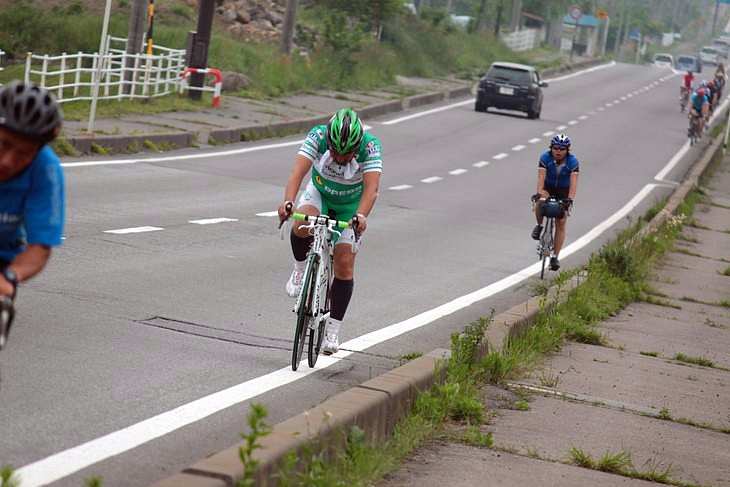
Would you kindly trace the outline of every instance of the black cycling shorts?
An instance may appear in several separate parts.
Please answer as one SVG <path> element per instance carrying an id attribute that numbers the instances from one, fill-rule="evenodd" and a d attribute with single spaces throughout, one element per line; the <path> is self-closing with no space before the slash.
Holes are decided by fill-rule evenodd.
<path id="1" fill-rule="evenodd" d="M 561 200 L 567 198 L 568 199 L 569 187 L 563 187 L 545 186 L 544 189 L 552 196 L 556 198 Z"/>

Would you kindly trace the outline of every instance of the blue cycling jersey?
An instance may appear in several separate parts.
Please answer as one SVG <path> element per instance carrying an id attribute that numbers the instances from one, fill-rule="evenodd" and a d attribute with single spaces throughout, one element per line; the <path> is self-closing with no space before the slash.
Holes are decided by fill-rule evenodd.
<path id="1" fill-rule="evenodd" d="M 708 95 L 700 96 L 696 93 L 698 92 L 694 92 L 691 98 L 693 108 L 698 111 L 701 111 L 702 107 L 705 103 L 709 103 L 709 100 L 707 96 Z"/>
<path id="2" fill-rule="evenodd" d="M 39 244 L 51 247 L 60 245 L 62 241 L 65 203 L 64 178 L 60 160 L 50 147 L 43 146 L 31 164 L 20 174 L 10 181 L 0 183 L 0 259 L 11 261 L 22 252 L 27 244 Z"/>
<path id="3" fill-rule="evenodd" d="M 541 155 L 539 159 L 539 167 L 546 168 L 545 186 L 561 188 L 566 188 L 570 187 L 570 177 L 573 172 L 579 172 L 579 160 L 572 154 L 568 154 L 563 165 L 559 169 L 559 173 L 554 159 L 551 154 L 550 149 Z"/>

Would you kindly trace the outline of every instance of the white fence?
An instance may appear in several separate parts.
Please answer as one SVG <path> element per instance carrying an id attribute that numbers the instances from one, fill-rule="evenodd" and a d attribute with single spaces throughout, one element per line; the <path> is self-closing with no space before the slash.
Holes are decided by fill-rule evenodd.
<path id="1" fill-rule="evenodd" d="M 504 34 L 500 37 L 510 49 L 514 51 L 522 51 L 531 49 L 535 47 L 539 41 L 538 35 L 539 29 L 523 29 L 525 30 L 515 31 L 508 34 Z"/>
<path id="2" fill-rule="evenodd" d="M 78 53 L 56 56 L 28 54 L 26 60 L 25 81 L 34 83 L 51 91 L 60 103 L 79 100 L 91 100 L 94 81 L 98 72 L 99 76 L 98 99 L 150 98 L 178 92 L 185 67 L 185 50 L 176 50 L 154 45 L 152 55 L 138 54 L 131 55 L 126 53 L 126 39 L 108 36 L 106 55 Z M 202 90 L 209 91 L 214 89 L 205 85 Z M 112 43 L 121 44 L 122 47 L 112 47 Z"/>

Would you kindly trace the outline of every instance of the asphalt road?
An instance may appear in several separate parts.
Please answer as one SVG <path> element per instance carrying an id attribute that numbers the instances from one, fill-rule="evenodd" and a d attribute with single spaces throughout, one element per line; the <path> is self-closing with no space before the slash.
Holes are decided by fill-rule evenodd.
<path id="1" fill-rule="evenodd" d="M 271 424 L 318 404 L 322 399 L 398 365 L 403 354 L 428 351 L 448 343 L 450 333 L 494 309 L 499 312 L 526 299 L 536 278 L 529 195 L 534 192 L 537 158 L 554 131 L 569 133 L 581 165 L 581 177 L 562 262 L 565 267 L 577 266 L 604 241 L 646 211 L 681 179 L 700 147 L 686 148 L 686 121 L 675 103 L 680 78 L 669 70 L 620 64 L 549 80 L 541 120 L 530 120 L 513 112 L 475 113 L 471 97 L 366 121 L 384 145 L 384 169 L 379 197 L 357 262 L 355 291 L 342 333 L 343 358 L 320 361 L 316 369 L 288 370 L 294 316 L 283 288 L 292 264 L 287 240 L 282 241 L 272 211 L 278 206 L 301 136 L 202 150 L 187 150 L 139 160 L 122 157 L 99 160 L 99 165 L 67 165 L 68 220 L 65 243 L 41 277 L 23 286 L 17 305 L 20 313 L 8 348 L 0 357 L 2 377 L 0 397 L 0 463 L 20 467 L 31 485 L 78 486 L 95 473 L 102 476 L 105 485 L 145 486 L 239 440 L 251 401 L 266 404 Z"/>

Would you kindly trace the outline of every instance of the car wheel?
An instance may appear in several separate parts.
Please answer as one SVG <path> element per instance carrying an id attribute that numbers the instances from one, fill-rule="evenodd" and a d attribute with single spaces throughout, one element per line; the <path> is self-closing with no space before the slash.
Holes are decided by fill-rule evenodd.
<path id="1" fill-rule="evenodd" d="M 535 115 L 535 118 L 538 119 L 540 118 L 541 112 L 541 104 L 540 104 Z"/>
<path id="2" fill-rule="evenodd" d="M 531 108 L 527 110 L 527 117 L 530 119 L 535 119 L 537 116 L 536 111 L 532 108 Z"/>
<path id="3" fill-rule="evenodd" d="M 475 106 L 475 111 L 480 112 L 486 112 L 488 108 L 488 105 L 479 101 L 476 101 Z"/>

